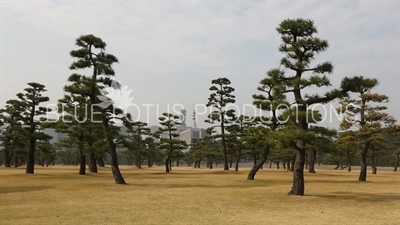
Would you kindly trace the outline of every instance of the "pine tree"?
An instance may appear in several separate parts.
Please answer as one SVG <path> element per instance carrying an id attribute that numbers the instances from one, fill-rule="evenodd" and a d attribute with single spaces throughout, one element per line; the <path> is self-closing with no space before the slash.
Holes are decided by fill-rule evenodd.
<path id="1" fill-rule="evenodd" d="M 41 125 L 44 120 L 47 120 L 44 116 L 50 109 L 40 106 L 44 103 L 49 101 L 49 97 L 43 96 L 43 93 L 47 91 L 44 85 L 34 82 L 30 82 L 26 88 L 24 93 L 17 93 L 18 100 L 10 100 L 5 103 L 11 106 L 18 112 L 19 116 L 16 117 L 16 121 L 20 121 L 23 127 L 26 132 L 25 133 L 28 139 L 28 153 L 26 171 L 27 174 L 34 174 L 35 155 L 35 151 L 37 148 L 37 142 L 41 140 L 48 140 L 52 137 L 39 131 Z"/>
<path id="2" fill-rule="evenodd" d="M 141 156 L 148 142 L 146 142 L 144 137 L 150 135 L 150 129 L 146 123 L 139 121 L 137 121 L 132 123 L 128 122 L 124 124 L 127 128 L 127 135 L 125 135 L 123 142 L 125 146 L 126 147 L 131 151 L 133 152 L 136 160 L 136 166 L 140 169 L 142 168 L 141 161 Z"/>
<path id="3" fill-rule="evenodd" d="M 208 115 L 208 119 L 204 121 L 211 124 L 218 122 L 220 124 L 213 126 L 213 128 L 218 127 L 220 128 L 220 134 L 212 135 L 216 138 L 221 138 L 222 144 L 222 152 L 224 163 L 224 170 L 229 170 L 227 151 L 227 147 L 226 138 L 227 138 L 226 129 L 233 120 L 234 116 L 234 109 L 226 109 L 229 104 L 235 103 L 235 97 L 232 93 L 236 90 L 230 86 L 231 82 L 228 78 L 218 78 L 211 81 L 212 85 L 209 90 L 213 92 L 208 99 L 207 107 L 212 107 L 216 109 Z"/>
<path id="4" fill-rule="evenodd" d="M 348 97 L 343 99 L 340 104 L 339 112 L 346 114 L 340 125 L 341 130 L 347 130 L 353 127 L 358 128 L 357 136 L 362 142 L 362 146 L 360 154 L 360 161 L 361 169 L 358 181 L 366 181 L 367 173 L 367 164 L 366 160 L 368 152 L 373 146 L 378 144 L 382 138 L 382 133 L 395 125 L 396 120 L 385 111 L 387 107 L 378 104 L 386 103 L 389 101 L 388 96 L 376 93 L 370 93 L 379 83 L 377 79 L 365 78 L 361 76 L 357 76 L 358 86 L 352 89 L 352 92 L 359 94 L 357 98 L 352 98 Z"/>
<path id="5" fill-rule="evenodd" d="M 303 90 L 309 87 L 315 86 L 320 88 L 332 86 L 327 75 L 333 73 L 333 65 L 329 62 L 325 62 L 312 66 L 311 62 L 316 54 L 324 51 L 329 47 L 328 42 L 315 36 L 318 32 L 312 20 L 297 18 L 299 19 L 287 19 L 281 22 L 277 28 L 278 33 L 281 35 L 282 43 L 278 50 L 286 55 L 280 61 L 281 66 L 292 72 L 289 76 L 287 72 L 276 77 L 276 81 L 285 87 L 284 93 L 293 93 L 295 107 L 291 109 L 296 111 L 295 115 L 290 115 L 297 118 L 291 130 L 287 130 L 294 139 L 290 143 L 297 151 L 293 172 L 293 185 L 288 195 L 304 195 L 304 169 L 307 147 L 307 138 L 312 138 L 315 133 L 308 133 L 309 127 L 309 123 L 308 118 L 312 117 L 313 113 L 310 114 L 308 107 L 317 104 L 325 104 L 335 99 L 346 95 L 347 93 L 355 83 L 353 79 L 343 78 L 340 89 L 334 89 L 325 93 L 324 95 L 313 94 L 311 95 L 307 94 L 303 95 Z M 312 72 L 312 75 L 306 77 L 307 72 Z"/>
<path id="6" fill-rule="evenodd" d="M 165 150 L 166 154 L 165 165 L 167 173 L 170 173 L 171 169 L 172 158 L 175 152 L 179 152 L 187 147 L 187 142 L 183 141 L 176 138 L 180 135 L 176 132 L 177 130 L 177 126 L 181 125 L 180 120 L 180 116 L 169 113 L 163 113 L 161 117 L 159 117 L 160 125 L 159 130 L 155 133 L 155 137 L 159 137 L 161 136 L 160 144 L 159 146 L 160 150 Z M 166 138 L 161 137 L 164 135 L 166 135 Z"/>
<path id="7" fill-rule="evenodd" d="M 83 35 L 76 39 L 76 44 L 80 49 L 70 51 L 70 56 L 76 59 L 69 68 L 72 70 L 92 69 L 92 75 L 88 77 L 84 75 L 76 74 L 72 74 L 69 79 L 70 82 L 78 84 L 83 84 L 84 87 L 78 90 L 75 90 L 76 93 L 89 99 L 89 105 L 92 115 L 96 112 L 100 112 L 99 116 L 103 129 L 105 139 L 109 148 L 109 153 L 111 157 L 111 168 L 116 184 L 126 184 L 126 183 L 119 169 L 118 160 L 116 149 L 116 144 L 114 140 L 116 137 L 113 131 L 112 119 L 125 119 L 123 110 L 117 108 L 109 101 L 105 102 L 103 98 L 99 100 L 99 96 L 102 96 L 101 90 L 107 86 L 111 86 L 114 88 L 119 88 L 120 84 L 113 85 L 111 77 L 115 76 L 115 72 L 113 69 L 113 64 L 118 63 L 118 59 L 113 55 L 105 52 L 106 44 L 101 38 L 91 35 Z"/>

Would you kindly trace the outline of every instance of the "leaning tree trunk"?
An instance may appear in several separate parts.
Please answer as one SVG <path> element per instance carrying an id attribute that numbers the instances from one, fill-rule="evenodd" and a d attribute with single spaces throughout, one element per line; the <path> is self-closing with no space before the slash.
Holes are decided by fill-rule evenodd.
<path id="1" fill-rule="evenodd" d="M 96 157 L 94 152 L 91 152 L 89 156 L 90 157 L 89 160 L 89 172 L 92 173 L 97 173 L 98 171 L 96 161 Z"/>
<path id="2" fill-rule="evenodd" d="M 366 143 L 364 147 L 361 152 L 360 157 L 360 166 L 361 166 L 359 178 L 358 180 L 361 181 L 366 181 L 367 173 L 367 165 L 366 161 L 367 153 L 369 147 L 369 143 Z"/>
<path id="3" fill-rule="evenodd" d="M 373 154 L 371 157 L 371 162 L 372 174 L 376 174 L 377 172 L 377 168 L 375 164 L 375 157 Z"/>
<path id="4" fill-rule="evenodd" d="M 265 148 L 263 151 L 263 155 L 262 153 L 260 160 L 257 163 L 257 164 L 253 166 L 251 170 L 250 170 L 248 175 L 247 180 L 254 180 L 254 178 L 256 174 L 262 166 L 266 161 L 269 153 L 269 148 Z"/>
<path id="5" fill-rule="evenodd" d="M 316 155 L 316 150 L 311 150 L 311 155 L 310 153 L 309 161 L 308 172 L 311 173 L 316 173 L 315 169 L 314 165 L 315 167 Z"/>
<path id="6" fill-rule="evenodd" d="M 118 160 L 115 143 L 114 142 L 112 138 L 110 137 L 109 133 L 110 133 L 109 129 L 109 125 L 108 120 L 103 120 L 103 127 L 109 149 L 109 151 L 111 158 L 111 168 L 114 179 L 116 184 L 126 184 L 126 183 L 120 171 L 119 167 Z"/>
<path id="7" fill-rule="evenodd" d="M 394 167 L 394 171 L 396 172 L 399 164 L 400 154 L 397 154 L 395 163 Z"/>
<path id="8" fill-rule="evenodd" d="M 235 164 L 235 171 L 238 171 L 239 165 L 241 154 L 241 149 L 238 150 L 238 154 Z"/>
<path id="9" fill-rule="evenodd" d="M 294 164 L 293 175 L 293 184 L 291 189 L 288 195 L 304 195 L 305 190 L 304 179 L 304 170 L 306 151 L 303 149 L 299 149 L 301 150 L 297 150 L 297 152 Z"/>

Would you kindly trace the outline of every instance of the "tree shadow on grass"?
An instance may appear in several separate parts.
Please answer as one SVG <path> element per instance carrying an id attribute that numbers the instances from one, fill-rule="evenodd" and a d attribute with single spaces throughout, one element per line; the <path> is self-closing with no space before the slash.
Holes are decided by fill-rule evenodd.
<path id="1" fill-rule="evenodd" d="M 1 187 L 0 185 L 0 194 L 18 193 L 25 192 L 36 191 L 40 191 L 48 189 L 53 188 L 52 186 L 13 186 Z"/>
<path id="2" fill-rule="evenodd" d="M 331 194 L 314 195 L 314 196 L 322 198 L 327 198 L 337 200 L 353 200 L 361 202 L 396 202 L 400 201 L 400 197 L 399 193 L 387 193 L 383 194 L 375 193 L 369 193 L 349 192 L 331 192 Z"/>

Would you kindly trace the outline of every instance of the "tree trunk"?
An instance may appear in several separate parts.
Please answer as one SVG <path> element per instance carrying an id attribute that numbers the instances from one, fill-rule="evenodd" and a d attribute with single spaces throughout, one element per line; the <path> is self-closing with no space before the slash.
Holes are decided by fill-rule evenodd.
<path id="1" fill-rule="evenodd" d="M 79 175 L 85 175 L 86 169 L 86 155 L 82 153 L 84 152 L 82 151 L 79 153 L 81 154 L 80 158 L 80 162 Z"/>
<path id="2" fill-rule="evenodd" d="M 367 153 L 369 146 L 369 144 L 371 143 L 367 142 L 361 152 L 360 157 L 360 164 L 361 168 L 359 178 L 358 180 L 361 181 L 366 181 L 367 173 L 367 165 L 366 161 Z"/>
<path id="3" fill-rule="evenodd" d="M 227 153 L 227 149 L 225 137 L 225 129 L 223 121 L 224 121 L 223 119 L 223 115 L 221 115 L 222 118 L 221 119 L 222 123 L 221 124 L 222 143 L 223 151 L 224 169 L 225 170 L 229 170 L 228 160 Z"/>
<path id="4" fill-rule="evenodd" d="M 293 182 L 292 187 L 288 195 L 304 195 L 305 190 L 304 181 L 304 171 L 305 159 L 306 151 L 303 149 L 297 151 L 296 158 L 294 163 L 293 176 Z"/>
<path id="5" fill-rule="evenodd" d="M 152 162 L 151 157 L 148 157 L 148 166 L 149 168 L 152 167 Z"/>
<path id="6" fill-rule="evenodd" d="M 283 169 L 286 169 L 286 161 L 283 161 L 282 165 Z"/>
<path id="7" fill-rule="evenodd" d="M 238 154 L 235 164 L 235 171 L 238 171 L 239 165 L 241 154 L 241 149 L 238 150 Z"/>
<path id="8" fill-rule="evenodd" d="M 137 159 L 136 157 L 137 163 L 137 167 L 140 169 L 142 169 L 141 163 L 141 159 L 140 154 L 137 154 Z"/>
<path id="9" fill-rule="evenodd" d="M 316 154 L 317 153 L 316 150 L 311 150 L 311 153 L 309 159 L 309 163 L 308 172 L 311 173 L 316 173 L 315 168 Z"/>
<path id="10" fill-rule="evenodd" d="M 291 162 L 291 170 L 289 171 L 293 172 L 294 170 L 294 166 L 296 158 L 297 153 L 296 155 L 295 153 Z"/>
<path id="11" fill-rule="evenodd" d="M 372 174 L 376 174 L 377 173 L 377 169 L 375 163 L 375 157 L 373 154 L 371 157 L 371 162 Z"/>
<path id="12" fill-rule="evenodd" d="M 119 169 L 118 160 L 115 143 L 114 142 L 112 138 L 110 136 L 109 125 L 108 120 L 103 120 L 103 127 L 107 142 L 109 148 L 109 152 L 111 157 L 111 168 L 114 179 L 116 184 L 126 184 L 126 183 Z"/>
<path id="13" fill-rule="evenodd" d="M 269 164 L 269 168 L 272 168 L 272 161 L 270 161 Z"/>
<path id="14" fill-rule="evenodd" d="M 347 171 L 350 172 L 351 172 L 351 158 L 350 153 L 350 149 L 348 146 L 347 153 Z"/>
<path id="15" fill-rule="evenodd" d="M 91 152 L 89 156 L 90 157 L 89 160 L 89 172 L 93 173 L 97 173 L 98 171 L 96 161 L 96 157 L 94 153 L 95 152 Z"/>
<path id="16" fill-rule="evenodd" d="M 265 148 L 261 157 L 257 164 L 253 166 L 251 170 L 250 170 L 248 175 L 247 180 L 254 180 L 254 178 L 256 174 L 264 163 L 266 162 L 269 152 L 269 148 Z M 270 165 L 271 167 L 271 164 Z"/>
<path id="17" fill-rule="evenodd" d="M 36 141 L 35 139 L 31 137 L 30 140 L 28 155 L 28 161 L 26 167 L 26 174 L 34 174 L 35 152 L 36 145 Z"/>
<path id="18" fill-rule="evenodd" d="M 3 149 L 4 155 L 4 161 L 5 167 L 11 167 L 11 159 L 9 150 L 7 147 Z"/>
<path id="19" fill-rule="evenodd" d="M 342 151 L 340 151 L 339 162 L 339 167 L 342 171 L 344 169 L 343 162 L 343 156 Z"/>
<path id="20" fill-rule="evenodd" d="M 399 164 L 400 154 L 397 154 L 395 163 L 394 167 L 394 171 L 396 172 Z"/>
<path id="21" fill-rule="evenodd" d="M 291 168 L 291 164 L 290 161 L 291 160 L 287 161 L 287 170 L 289 170 L 290 172 Z"/>
<path id="22" fill-rule="evenodd" d="M 232 168 L 233 162 L 233 160 L 230 160 L 229 164 L 229 168 Z"/>
<path id="23" fill-rule="evenodd" d="M 170 171 L 170 163 L 171 155 L 169 154 L 165 162 L 166 173 L 170 173 L 171 169 Z"/>
<path id="24" fill-rule="evenodd" d="M 276 164 L 276 168 L 279 169 L 280 169 L 280 161 L 277 161 Z"/>
<path id="25" fill-rule="evenodd" d="M 253 166 L 257 165 L 257 159 L 255 155 L 253 155 Z"/>
<path id="26" fill-rule="evenodd" d="M 101 167 L 105 167 L 105 163 L 104 162 L 103 157 L 97 156 L 96 158 L 98 166 Z"/>
<path id="27" fill-rule="evenodd" d="M 209 164 L 209 169 L 213 169 L 213 163 L 211 159 L 209 158 L 208 157 L 209 162 L 210 166 Z"/>

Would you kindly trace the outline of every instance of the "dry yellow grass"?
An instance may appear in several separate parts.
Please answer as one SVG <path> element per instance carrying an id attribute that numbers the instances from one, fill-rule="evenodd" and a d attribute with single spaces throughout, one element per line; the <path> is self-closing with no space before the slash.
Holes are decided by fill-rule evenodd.
<path id="1" fill-rule="evenodd" d="M 317 174 L 306 174 L 306 196 L 286 196 L 291 186 L 291 173 L 285 170 L 265 169 L 259 172 L 253 182 L 245 180 L 248 169 L 243 168 L 241 172 L 223 171 L 219 168 L 209 170 L 205 168 L 197 169 L 184 167 L 174 168 L 171 174 L 166 174 L 162 168 L 145 168 L 141 170 L 131 167 L 120 167 L 128 185 L 115 185 L 109 168 L 100 168 L 99 174 L 77 175 L 77 167 L 57 166 L 47 168 L 35 168 L 36 175 L 26 175 L 23 168 L 0 168 L 0 225 L 17 224 L 50 224 L 54 225 L 71 224 L 172 224 L 176 225 L 207 224 L 258 224 L 358 224 L 391 225 L 400 224 L 400 174 L 393 172 L 380 172 L 376 175 L 368 174 L 368 182 L 362 183 L 357 181 L 358 171 L 351 172 L 341 171 L 317 170 Z"/>

